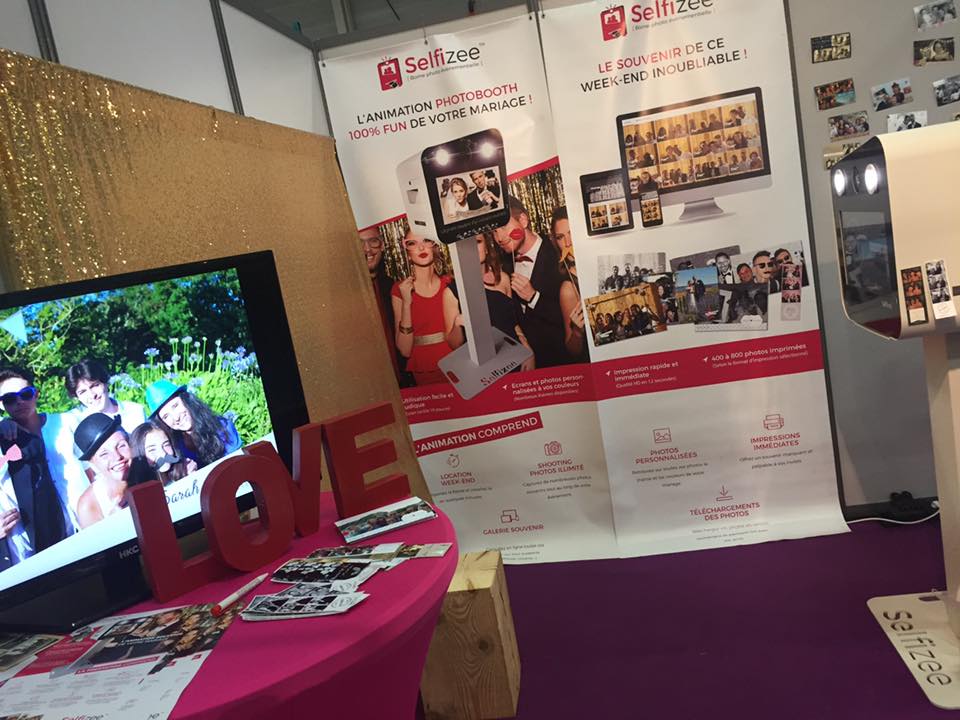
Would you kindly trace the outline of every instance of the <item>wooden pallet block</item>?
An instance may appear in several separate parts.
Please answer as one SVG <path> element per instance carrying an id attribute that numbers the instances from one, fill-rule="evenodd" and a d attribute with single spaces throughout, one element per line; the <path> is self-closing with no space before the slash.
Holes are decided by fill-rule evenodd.
<path id="1" fill-rule="evenodd" d="M 461 554 L 456 572 L 448 590 L 428 654 L 421 683 L 421 694 L 427 720 L 483 720 L 516 716 L 520 679 L 520 662 L 501 555 L 496 551 Z"/>

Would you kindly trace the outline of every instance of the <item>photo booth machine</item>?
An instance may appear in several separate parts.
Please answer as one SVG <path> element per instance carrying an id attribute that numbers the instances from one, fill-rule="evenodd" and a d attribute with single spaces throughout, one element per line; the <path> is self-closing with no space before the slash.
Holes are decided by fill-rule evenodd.
<path id="1" fill-rule="evenodd" d="M 831 179 L 844 310 L 851 321 L 881 336 L 893 340 L 923 336 L 928 395 L 948 588 L 944 597 L 951 630 L 960 638 L 960 439 L 960 326 L 954 281 L 960 279 L 960 244 L 957 240 L 957 226 L 953 160 L 960 151 L 960 123 L 944 124 L 874 137 L 841 161 L 832 169 Z"/>
<path id="2" fill-rule="evenodd" d="M 502 136 L 497 129 L 488 129 L 429 147 L 398 165 L 397 174 L 411 234 L 448 245 L 467 339 L 466 344 L 445 356 L 439 363 L 440 368 L 464 400 L 473 397 L 519 366 L 533 354 L 528 348 L 491 325 L 477 243 L 477 236 L 505 225 L 510 220 L 506 181 L 506 166 Z M 481 172 L 499 192 L 485 196 L 487 201 L 474 208 L 460 210 L 452 207 L 453 180 L 460 177 L 468 187 L 475 184 L 471 177 Z"/>

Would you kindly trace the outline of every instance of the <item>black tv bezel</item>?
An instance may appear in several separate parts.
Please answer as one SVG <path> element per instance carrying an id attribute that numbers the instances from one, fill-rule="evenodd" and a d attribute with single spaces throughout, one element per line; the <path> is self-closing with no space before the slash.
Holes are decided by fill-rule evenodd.
<path id="1" fill-rule="evenodd" d="M 700 98 L 624 114 L 618 115 L 616 119 L 617 137 L 625 183 L 625 192 L 630 201 L 639 201 L 639 193 L 635 195 L 630 191 L 627 152 L 623 129 L 623 120 L 639 118 L 663 112 L 681 109 L 707 102 L 712 102 L 752 93 L 756 97 L 759 134 L 761 141 L 761 150 L 764 163 L 764 169 L 684 185 L 664 188 L 657 187 L 661 197 L 675 193 L 693 191 L 717 185 L 723 185 L 743 180 L 772 175 L 769 154 L 769 148 L 763 104 L 762 89 L 758 86 L 717 94 Z"/>
<path id="2" fill-rule="evenodd" d="M 309 422 L 309 418 L 273 253 L 269 250 L 127 273 L 8 293 L 0 295 L 0 311 L 65 298 L 229 269 L 236 269 L 244 302 L 278 452 L 288 468 L 292 468 L 292 430 Z M 101 574 L 139 560 L 139 541 L 135 537 L 0 591 L 0 610 L 9 610 L 37 597 L 95 574 Z M 201 514 L 197 513 L 173 523 L 177 536 L 182 537 L 202 529 Z M 238 499 L 238 510 L 254 508 L 255 500 L 252 492 Z"/>

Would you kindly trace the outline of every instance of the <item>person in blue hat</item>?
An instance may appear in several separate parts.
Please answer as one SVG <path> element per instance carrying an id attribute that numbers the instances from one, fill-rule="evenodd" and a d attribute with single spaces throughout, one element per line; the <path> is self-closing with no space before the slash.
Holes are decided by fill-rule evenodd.
<path id="1" fill-rule="evenodd" d="M 145 391 L 150 417 L 158 420 L 168 432 L 173 441 L 178 455 L 195 461 L 198 467 L 203 467 L 241 448 L 243 444 L 235 425 L 229 419 L 215 414 L 211 409 L 184 386 L 162 379 L 150 384 Z"/>

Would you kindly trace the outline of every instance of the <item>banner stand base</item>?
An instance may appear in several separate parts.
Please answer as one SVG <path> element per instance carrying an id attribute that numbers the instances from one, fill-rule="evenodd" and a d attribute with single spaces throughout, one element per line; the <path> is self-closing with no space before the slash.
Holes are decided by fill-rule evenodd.
<path id="1" fill-rule="evenodd" d="M 460 396 L 464 399 L 470 399 L 519 366 L 533 354 L 527 347 L 495 328 L 491 328 L 493 335 L 495 354 L 491 359 L 478 365 L 471 359 L 468 346 L 464 345 L 447 355 L 439 361 L 438 365 Z"/>
<path id="2" fill-rule="evenodd" d="M 684 208 L 678 219 L 680 223 L 694 222 L 712 219 L 721 216 L 731 214 L 722 209 L 716 202 L 715 198 L 710 198 L 703 200 L 688 202 L 684 202 Z"/>
<path id="3" fill-rule="evenodd" d="M 931 703 L 938 708 L 949 710 L 960 709 L 960 642 L 950 627 L 943 592 L 928 592 L 920 594 L 878 597 L 867 600 L 868 607 Z"/>

